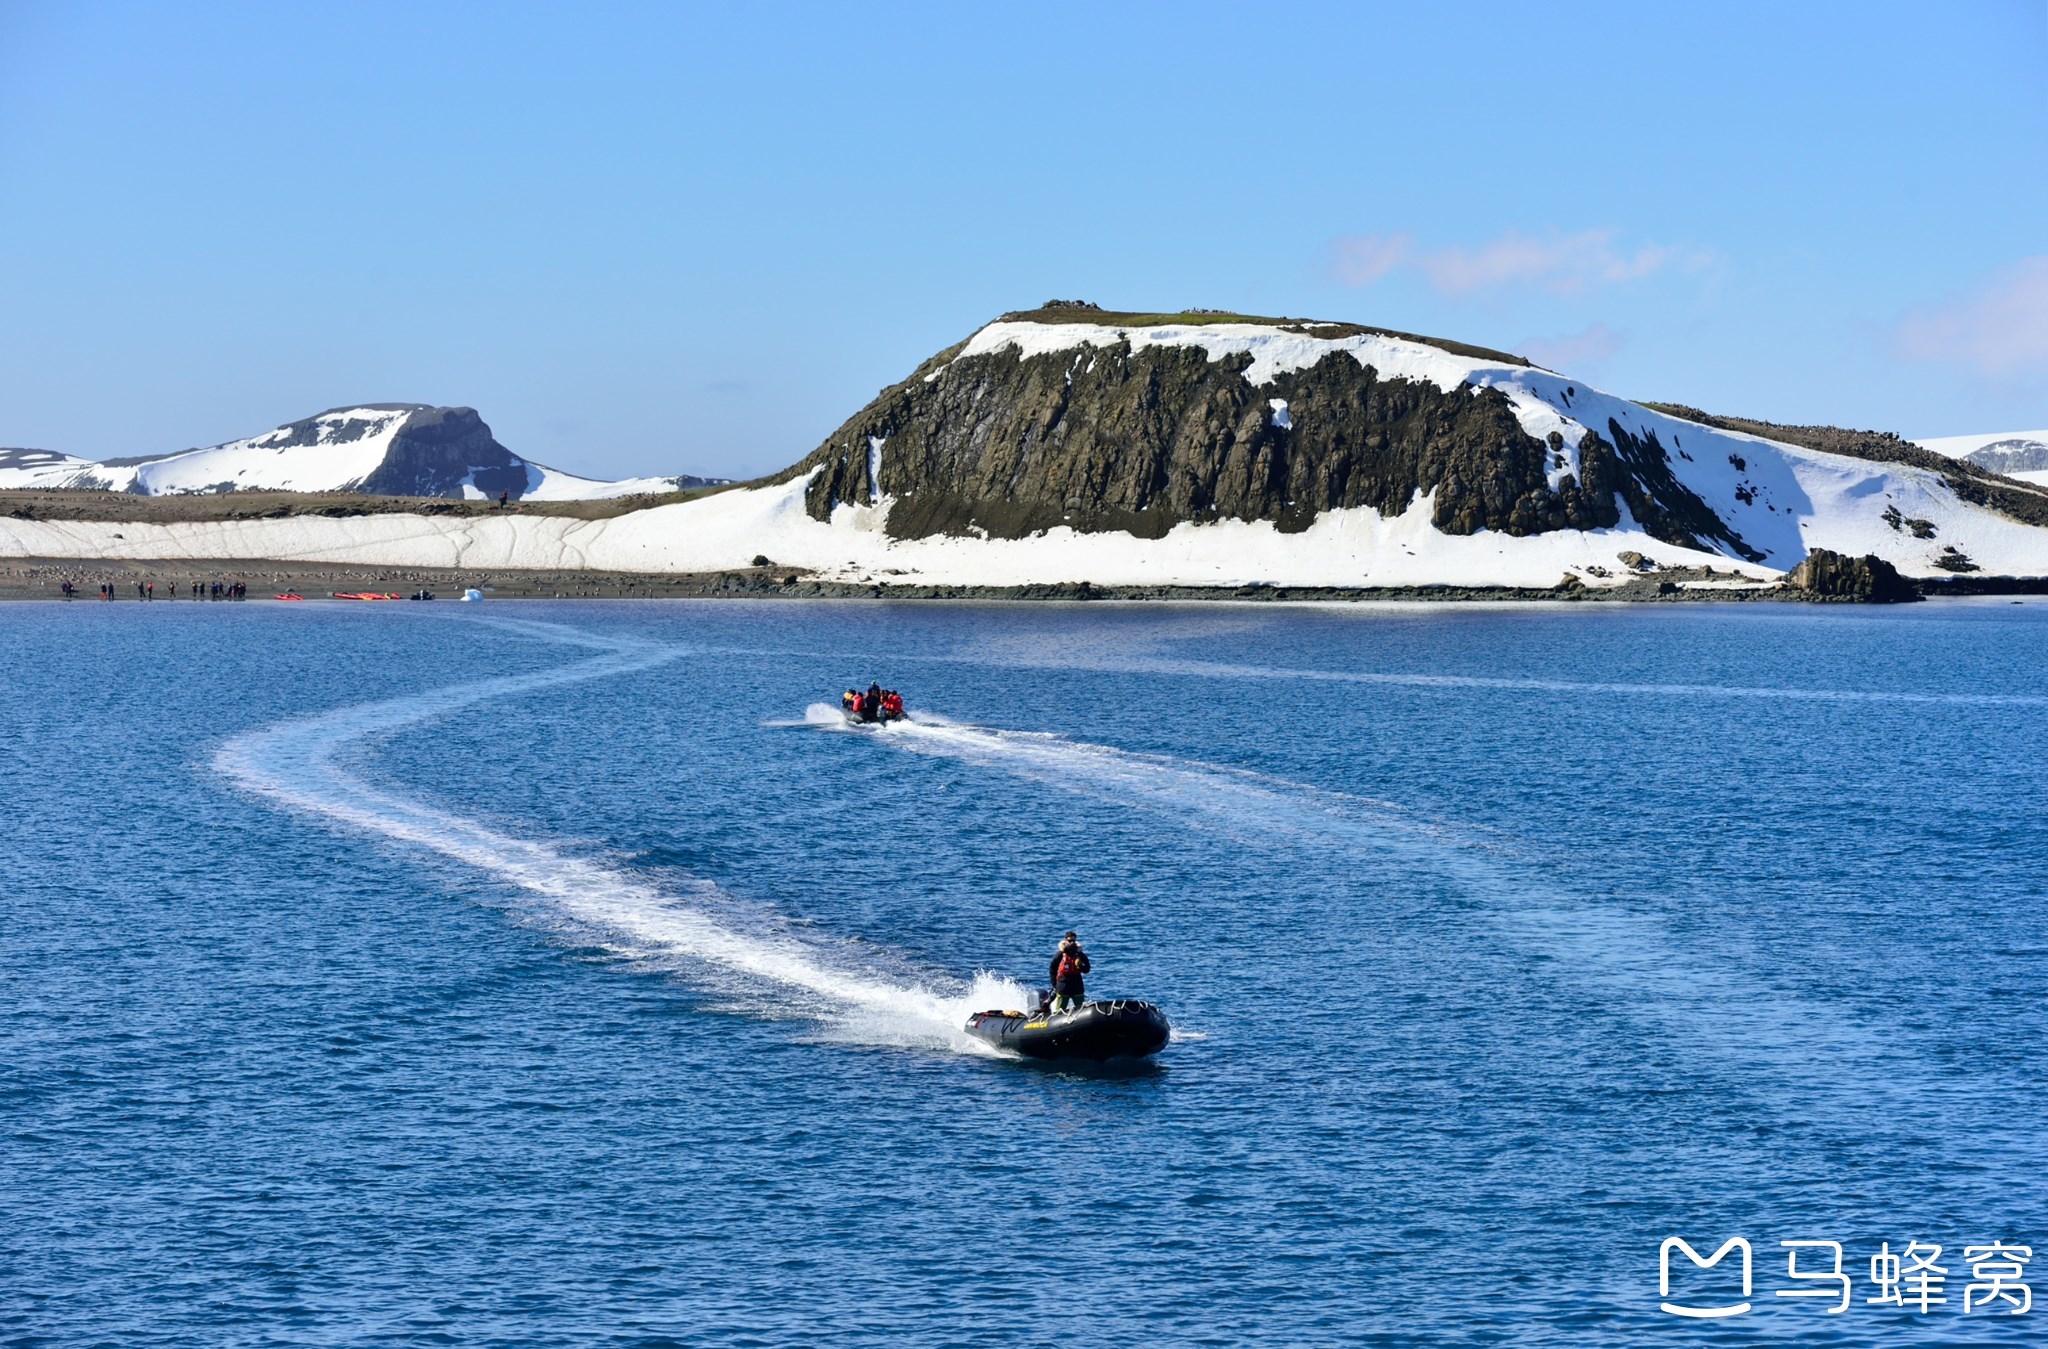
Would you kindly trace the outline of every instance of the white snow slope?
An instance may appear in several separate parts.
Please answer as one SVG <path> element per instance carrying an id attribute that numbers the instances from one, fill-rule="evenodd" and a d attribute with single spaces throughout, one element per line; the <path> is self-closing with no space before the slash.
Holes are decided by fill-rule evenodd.
<path id="1" fill-rule="evenodd" d="M 2048 460 L 2048 430 L 2037 430 L 1921 439 L 1915 443 L 1924 448 L 1947 457 L 1969 459 L 1984 450 L 2018 452 L 2032 459 Z M 1987 462 L 1985 466 L 2024 482 L 2048 486 L 2048 468 L 2008 470 Z"/>
<path id="2" fill-rule="evenodd" d="M 132 481 L 114 483 L 118 489 L 156 495 L 257 488 L 300 491 L 334 490 L 354 485 L 381 465 L 393 439 L 411 414 L 407 410 L 336 409 L 314 418 L 318 439 L 311 445 L 286 445 L 292 434 L 286 427 L 255 437 L 188 452 L 126 469 L 102 470 L 106 473 L 132 473 Z"/>
<path id="3" fill-rule="evenodd" d="M 612 481 L 587 479 L 526 460 L 527 484 L 522 500 L 534 501 L 597 500 L 640 494 L 664 494 L 678 490 L 675 477 L 643 477 Z M 477 488 L 472 480 L 461 484 L 464 498 L 479 499 L 493 495 Z"/>
<path id="4" fill-rule="evenodd" d="M 894 499 L 838 506 L 829 522 L 813 520 L 804 510 L 805 480 L 722 493 L 595 522 L 517 514 L 480 519 L 410 516 L 316 517 L 146 525 L 0 519 L 0 555 L 93 558 L 269 559 L 416 566 L 693 572 L 743 567 L 762 553 L 780 567 L 837 580 L 958 585 L 1005 585 L 1089 581 L 1106 584 L 1399 586 L 1425 584 L 1549 587 L 1569 570 L 1593 586 L 1621 583 L 1625 550 L 1669 564 L 1710 565 L 1761 581 L 1777 578 L 1815 547 L 1884 557 L 1910 576 L 1943 574 L 1932 562 L 1949 545 L 1964 551 L 1987 574 L 2048 575 L 2048 532 L 1959 501 L 1933 472 L 1836 456 L 1707 427 L 1655 412 L 1544 370 L 1459 356 L 1428 345 L 1375 335 L 1326 340 L 1259 325 L 1194 325 L 1131 329 L 1010 322 L 977 332 L 960 354 L 1072 352 L 1074 363 L 1112 358 L 1117 342 L 1201 346 L 1212 361 L 1237 351 L 1253 355 L 1245 377 L 1256 386 L 1325 358 L 1357 359 L 1389 378 L 1427 379 L 1448 391 L 1462 384 L 1500 389 L 1532 435 L 1561 432 L 1565 449 L 1552 461 L 1551 480 L 1580 471 L 1577 444 L 1587 426 L 1609 437 L 1609 417 L 1637 436 L 1654 430 L 1673 456 L 1673 472 L 1766 558 L 1761 565 L 1659 543 L 1626 518 L 1614 530 L 1448 536 L 1433 529 L 1427 495 L 1391 518 L 1369 508 L 1326 512 L 1307 531 L 1283 535 L 1268 522 L 1183 523 L 1158 540 L 1057 528 L 1018 541 L 968 537 L 889 540 L 883 529 Z M 1886 508 L 1936 526 L 1931 541 L 1886 523 Z"/>

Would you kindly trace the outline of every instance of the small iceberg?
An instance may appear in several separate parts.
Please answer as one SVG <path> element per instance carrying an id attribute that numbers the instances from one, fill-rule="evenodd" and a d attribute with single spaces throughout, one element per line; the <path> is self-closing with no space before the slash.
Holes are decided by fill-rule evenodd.
<path id="1" fill-rule="evenodd" d="M 462 602 L 475 602 L 483 600 L 484 596 L 480 589 L 474 588 L 466 588 L 461 597 Z"/>

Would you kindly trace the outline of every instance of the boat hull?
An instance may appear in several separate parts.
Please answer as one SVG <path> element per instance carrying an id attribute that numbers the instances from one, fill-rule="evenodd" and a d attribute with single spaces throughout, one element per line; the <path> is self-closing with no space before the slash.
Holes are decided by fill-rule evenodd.
<path id="1" fill-rule="evenodd" d="M 1146 1057 L 1159 1051 L 1170 1039 L 1171 1026 L 1163 1011 L 1150 1003 L 1122 1000 L 1090 1002 L 1072 1011 L 1046 1015 L 1029 1015 L 1014 1011 L 989 1011 L 972 1014 L 965 1028 L 967 1033 L 999 1048 L 1031 1059 L 1099 1062 Z"/>

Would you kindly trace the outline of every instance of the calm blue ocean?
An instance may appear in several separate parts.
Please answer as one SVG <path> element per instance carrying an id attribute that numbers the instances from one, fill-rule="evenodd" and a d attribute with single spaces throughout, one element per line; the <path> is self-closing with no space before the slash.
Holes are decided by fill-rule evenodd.
<path id="1" fill-rule="evenodd" d="M 1994 1241 L 2041 1252 L 2022 1282 L 2048 1293 L 2048 929 L 2048 602 L 1849 609 L 1766 606 L 1506 608 L 675 602 L 0 605 L 0 1340 L 10 1345 L 1313 1344 L 2042 1344 L 2048 1307 L 1962 1306 Z M 1068 926 L 1093 954 L 1092 993 L 1154 999 L 1179 1033 L 1149 1071 L 1079 1075 L 976 1054 L 956 1032 L 966 1010 L 1036 981 Z M 812 707 L 872 678 L 902 688 L 921 727 L 854 732 Z M 1945 1273 L 1926 1310 L 1873 1303 L 1872 1257 L 1913 1244 Z M 1787 1275 L 1787 1239 L 1838 1242 L 1852 1289 Z M 1704 1271 L 1678 1253 L 1663 1295 L 1659 1244 L 1676 1235 L 1705 1255 L 1738 1236 L 1754 1254 L 1746 1300 L 1736 1251 Z M 1660 1311 L 1748 1304 L 1718 1323 Z M 1799 1272 L 1832 1271 L 1831 1248 L 1804 1247 Z"/>

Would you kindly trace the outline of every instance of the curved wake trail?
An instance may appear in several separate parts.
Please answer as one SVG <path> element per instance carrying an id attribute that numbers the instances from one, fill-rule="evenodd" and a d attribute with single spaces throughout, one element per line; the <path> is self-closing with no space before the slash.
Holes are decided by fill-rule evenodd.
<path id="1" fill-rule="evenodd" d="M 343 749 L 481 702 L 651 669 L 692 653 L 692 648 L 608 638 L 542 623 L 498 621 L 495 626 L 551 641 L 597 649 L 601 654 L 568 665 L 352 706 L 238 735 L 217 750 L 213 766 L 248 792 L 335 824 L 432 850 L 508 882 L 538 899 L 549 914 L 587 931 L 626 954 L 671 965 L 706 967 L 769 992 L 780 1010 L 836 1021 L 841 1037 L 871 1043 L 923 1045 L 980 1053 L 991 1051 L 961 1031 L 971 1005 L 1014 1005 L 1022 990 L 991 975 L 938 990 L 893 984 L 795 939 L 743 931 L 704 910 L 729 897 L 708 881 L 679 894 L 618 868 L 568 854 L 546 843 L 517 837 L 371 785 L 333 762 Z"/>
<path id="2" fill-rule="evenodd" d="M 873 734 L 893 749 L 977 764 L 1093 798 L 1204 821 L 1205 827 L 1249 846 L 1281 850 L 1317 847 L 1350 855 L 1378 854 L 1426 878 L 1444 879 L 1494 913 L 1511 945 L 1543 956 L 1608 996 L 1625 1016 L 1657 1020 L 1675 1038 L 1697 1041 L 1724 1059 L 1742 1060 L 1903 1114 L 1934 1085 L 1924 1060 L 1910 1045 L 1742 970 L 1733 949 L 1685 949 L 1661 919 L 1575 896 L 1546 882 L 1506 836 L 1435 820 L 1387 802 L 1228 766 L 1075 741 L 1054 734 L 988 728 L 923 715 Z M 808 713 L 813 723 L 840 722 L 837 710 L 819 704 Z"/>
<path id="3" fill-rule="evenodd" d="M 1553 678 L 1334 670 L 1207 661 L 1169 657 L 1058 655 L 1005 650 L 998 656 L 933 656 L 916 658 L 968 664 L 1230 680 L 1292 681 L 1455 690 L 1477 690 L 1559 694 L 1587 694 L 1722 700 L 2008 708 L 2048 709 L 2048 694 L 1832 689 L 1750 685 L 1579 680 Z"/>
<path id="4" fill-rule="evenodd" d="M 1741 700 L 1783 700 L 1799 702 L 2036 708 L 2048 707 L 2048 696 L 2024 694 L 1821 689 L 1765 686 L 1546 679 L 1539 678 L 1335 671 L 1192 661 L 1169 661 L 1147 672 L 1181 674 L 1201 678 L 1272 679 L 1456 689 L 1474 689 L 1567 694 L 1582 693 Z"/>

